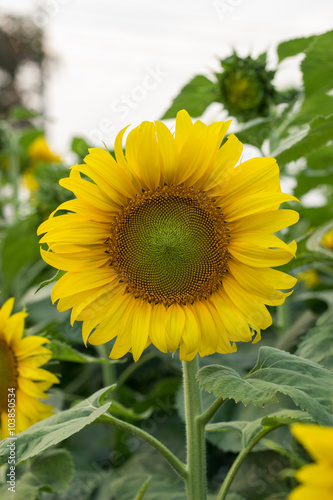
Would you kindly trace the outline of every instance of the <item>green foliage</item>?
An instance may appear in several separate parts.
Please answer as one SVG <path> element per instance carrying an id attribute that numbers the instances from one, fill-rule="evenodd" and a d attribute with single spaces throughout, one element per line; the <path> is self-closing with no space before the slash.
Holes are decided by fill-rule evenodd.
<path id="1" fill-rule="evenodd" d="M 333 134 L 333 114 L 327 117 L 320 116 L 312 120 L 307 131 L 301 131 L 298 135 L 289 137 L 279 145 L 281 146 L 272 153 L 279 163 L 287 163 L 298 159 L 302 157 L 306 156 L 314 150 L 326 145 L 328 142 L 332 140 Z"/>
<path id="2" fill-rule="evenodd" d="M 305 51 L 311 44 L 315 40 L 315 36 L 304 38 L 299 38 L 291 40 L 286 41 L 279 44 L 277 48 L 278 57 L 280 62 L 284 59 L 290 57 L 297 55 Z"/>
<path id="3" fill-rule="evenodd" d="M 69 409 L 62 412 L 57 413 L 50 417 L 35 424 L 21 434 L 17 435 L 16 446 L 16 464 L 39 454 L 74 434 L 93 422 L 107 411 L 111 404 L 111 401 L 104 403 L 103 401 L 110 391 L 114 389 L 115 385 L 107 389 L 103 388 L 88 398 Z M 6 439 L 0 443 L 0 455 L 2 458 L 2 462 L 7 462 L 9 455 Z"/>
<path id="4" fill-rule="evenodd" d="M 71 146 L 71 150 L 77 155 L 80 161 L 82 161 L 84 157 L 88 154 L 88 150 L 91 146 L 84 138 L 80 137 L 74 137 L 72 140 Z"/>
<path id="5" fill-rule="evenodd" d="M 320 364 L 329 370 L 333 371 L 333 337 L 332 333 L 333 329 L 333 320 L 323 324 L 319 324 L 309 330 L 305 336 L 301 340 L 296 351 L 297 355 Z"/>
<path id="6" fill-rule="evenodd" d="M 187 85 L 185 85 L 181 90 L 178 96 L 174 100 L 171 106 L 162 117 L 164 119 L 176 117 L 177 112 L 185 108 L 191 116 L 200 117 L 205 110 L 216 98 L 216 84 L 204 76 L 200 75 L 196 75 Z"/>
<path id="7" fill-rule="evenodd" d="M 317 422 L 322 425 L 333 425 L 333 417 L 331 413 L 331 389 L 333 382 L 333 377 L 330 372 L 318 365 L 307 360 L 272 347 L 260 347 L 257 364 L 253 369 L 243 380 L 235 370 L 222 366 L 212 365 L 201 369 L 198 374 L 198 380 L 201 387 L 209 392 L 213 392 L 216 397 L 230 398 L 234 399 L 236 403 L 240 401 L 246 405 L 250 403 L 260 406 L 277 401 L 277 393 L 288 395 L 297 406 L 308 413 Z"/>
<path id="8" fill-rule="evenodd" d="M 67 489 L 74 475 L 74 466 L 72 458 L 69 452 L 64 449 L 57 449 L 53 450 L 49 450 L 30 461 L 29 471 L 23 473 L 16 482 L 15 489 L 15 499 L 20 500 L 38 500 L 42 491 L 53 493 L 62 493 Z M 11 500 L 13 497 L 13 492 L 8 490 L 8 484 L 4 484 L 0 486 L 1 500 Z"/>
<path id="9" fill-rule="evenodd" d="M 304 422 L 311 423 L 312 421 L 310 417 L 304 412 L 296 410 L 282 410 L 282 411 L 251 421 L 241 421 L 219 422 L 206 425 L 206 432 L 212 433 L 221 432 L 232 432 L 237 434 L 240 442 L 239 449 L 242 449 L 247 447 L 253 438 L 254 438 L 264 429 L 274 430 L 283 425 L 289 425 L 296 422 Z"/>
<path id="10" fill-rule="evenodd" d="M 118 500 L 138 500 L 142 498 L 144 500 L 153 500 L 157 499 L 166 500 L 186 500 L 186 496 L 183 485 L 179 482 L 175 484 L 171 484 L 162 477 L 155 476 L 153 477 L 141 474 L 134 474 L 123 476 L 116 479 L 112 480 L 107 491 L 111 491 L 114 497 Z M 97 500 L 102 500 L 106 497 L 102 495 L 97 497 Z"/>
<path id="11" fill-rule="evenodd" d="M 115 360 L 111 360 L 106 358 L 96 358 L 92 356 L 87 355 L 76 350 L 66 343 L 56 339 L 55 339 L 48 345 L 53 354 L 53 358 L 59 360 L 63 361 L 67 361 L 77 363 L 95 363 L 112 364 L 117 363 L 122 361 Z"/>

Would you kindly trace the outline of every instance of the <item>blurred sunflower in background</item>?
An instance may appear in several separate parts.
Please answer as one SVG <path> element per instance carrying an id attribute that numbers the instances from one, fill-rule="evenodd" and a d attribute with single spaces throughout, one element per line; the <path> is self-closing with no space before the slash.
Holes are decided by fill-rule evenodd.
<path id="1" fill-rule="evenodd" d="M 23 181 L 26 186 L 31 192 L 39 190 L 39 183 L 36 176 L 36 170 L 38 166 L 42 164 L 42 165 L 55 163 L 61 163 L 61 157 L 52 152 L 44 136 L 40 135 L 30 144 L 27 151 L 27 155 L 29 163 L 28 167 L 24 170 L 23 175 Z"/>
<path id="2" fill-rule="evenodd" d="M 23 337 L 24 321 L 27 314 L 23 312 L 11 314 L 15 299 L 11 298 L 0 308 L 0 403 L 1 425 L 1 439 L 8 437 L 10 430 L 14 430 L 16 435 L 35 423 L 52 415 L 52 407 L 38 400 L 48 398 L 45 391 L 59 381 L 55 375 L 46 370 L 39 368 L 52 358 L 52 352 L 42 345 L 48 343 L 48 339 L 38 336 L 31 336 Z"/>
<path id="3" fill-rule="evenodd" d="M 331 229 L 324 235 L 321 241 L 321 245 L 325 248 L 329 248 L 327 249 L 333 250 L 333 229 Z"/>
<path id="4" fill-rule="evenodd" d="M 56 211 L 39 227 L 38 234 L 46 233 L 39 242 L 48 244 L 48 251 L 41 250 L 43 259 L 52 266 L 68 272 L 55 284 L 52 293 L 53 302 L 59 300 L 58 309 L 62 311 L 72 308 L 71 321 L 83 320 L 83 340 L 98 345 L 116 338 L 110 357 L 118 358 L 131 351 L 136 361 L 151 342 L 162 352 L 180 350 L 181 360 L 192 360 L 198 352 L 202 357 L 216 352 L 228 353 L 236 350 L 236 341 L 260 340 L 260 330 L 268 327 L 273 321 L 265 305 L 280 305 L 291 292 L 281 292 L 294 286 L 297 279 L 270 267 L 285 264 L 295 256 L 296 242 L 287 244 L 272 234 L 296 222 L 299 214 L 292 210 L 278 210 L 281 203 L 297 198 L 281 192 L 278 166 L 274 158 L 258 158 L 249 160 L 235 167 L 242 153 L 242 144 L 232 133 L 221 147 L 221 144 L 230 122 L 217 123 L 207 126 L 199 120 L 193 123 L 185 110 L 177 114 L 174 136 L 162 122 L 144 122 L 127 136 L 125 156 L 122 147 L 123 129 L 115 140 L 116 161 L 106 150 L 91 148 L 84 164 L 72 167 L 69 178 L 60 181 L 61 185 L 74 193 L 76 198 L 60 205 L 57 209 L 72 212 L 57 216 Z M 81 179 L 81 174 L 92 180 Z"/>
<path id="5" fill-rule="evenodd" d="M 299 423 L 292 426 L 291 431 L 294 436 L 303 446 L 315 462 L 301 467 L 296 473 L 296 478 L 301 484 L 294 489 L 288 497 L 288 500 L 312 500 L 316 499 L 325 500 L 332 500 L 333 496 L 333 428 Z"/>

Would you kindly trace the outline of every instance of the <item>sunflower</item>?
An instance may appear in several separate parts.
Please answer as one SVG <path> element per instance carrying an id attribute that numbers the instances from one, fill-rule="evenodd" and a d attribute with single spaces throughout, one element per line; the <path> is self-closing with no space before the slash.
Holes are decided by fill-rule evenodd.
<path id="1" fill-rule="evenodd" d="M 11 314 L 15 299 L 11 298 L 0 308 L 0 403 L 1 425 L 1 439 L 20 432 L 37 422 L 52 415 L 52 408 L 38 400 L 49 397 L 44 392 L 54 383 L 59 382 L 58 378 L 51 373 L 39 367 L 48 361 L 52 356 L 50 350 L 42 346 L 50 340 L 37 336 L 30 336 L 22 338 L 26 313 L 22 312 Z"/>
<path id="2" fill-rule="evenodd" d="M 321 500 L 332 500 L 333 496 L 333 428 L 306 424 L 296 424 L 291 427 L 292 435 L 302 444 L 309 454 L 316 462 L 302 467 L 296 472 L 296 478 L 301 484 L 292 491 L 287 500 L 312 500 L 317 498 Z"/>
<path id="3" fill-rule="evenodd" d="M 50 163 L 54 162 L 57 163 L 61 162 L 61 158 L 50 150 L 50 148 L 44 136 L 40 135 L 31 144 L 28 149 L 28 157 L 31 163 L 35 164 L 39 162 L 45 162 Z"/>
<path id="4" fill-rule="evenodd" d="M 28 149 L 27 153 L 29 161 L 29 166 L 24 170 L 23 175 L 23 183 L 31 192 L 38 191 L 39 187 L 39 183 L 36 177 L 36 167 L 41 164 L 45 167 L 45 163 L 61 163 L 61 158 L 50 150 L 50 148 L 44 136 L 38 136 L 31 144 Z"/>
<path id="5" fill-rule="evenodd" d="M 290 293 L 279 291 L 293 287 L 297 279 L 269 267 L 285 264 L 295 255 L 296 243 L 287 244 L 271 234 L 298 221 L 298 214 L 291 210 L 278 210 L 280 203 L 296 199 L 288 194 L 281 193 L 278 167 L 274 158 L 258 158 L 249 160 L 235 167 L 242 153 L 242 143 L 231 133 L 224 145 L 220 147 L 230 122 L 217 123 L 207 126 L 200 121 L 193 123 L 185 110 L 177 114 L 174 136 L 162 122 L 144 122 L 128 134 L 124 156 L 122 147 L 123 129 L 115 140 L 116 161 L 108 151 L 97 148 L 90 149 L 82 164 L 73 166 L 69 177 L 59 182 L 77 197 L 60 205 L 57 209 L 71 212 L 55 216 L 57 210 L 38 229 L 39 234 L 45 233 L 40 242 L 48 244 L 48 251 L 41 249 L 42 258 L 52 266 L 67 272 L 55 283 L 51 297 L 61 311 L 72 308 L 71 321 L 82 320 L 83 342 L 99 345 L 117 337 L 110 354 L 110 358 L 118 358 L 131 351 L 136 362 L 144 350 L 151 342 L 162 352 L 179 350 L 181 360 L 192 360 L 198 352 L 202 357 L 216 352 L 228 353 L 236 350 L 235 341 L 260 340 L 260 330 L 268 327 L 273 321 L 265 305 L 280 305 Z"/>

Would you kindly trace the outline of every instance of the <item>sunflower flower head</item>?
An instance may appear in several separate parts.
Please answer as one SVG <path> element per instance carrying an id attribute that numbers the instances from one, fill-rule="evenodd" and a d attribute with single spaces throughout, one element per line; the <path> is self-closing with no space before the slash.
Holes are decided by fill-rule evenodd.
<path id="1" fill-rule="evenodd" d="M 25 312 L 11 314 L 15 299 L 8 299 L 0 309 L 0 396 L 1 436 L 2 440 L 10 435 L 21 432 L 35 423 L 52 415 L 52 408 L 38 400 L 48 398 L 45 392 L 53 384 L 59 382 L 58 378 L 49 371 L 39 368 L 52 357 L 51 351 L 43 346 L 50 341 L 44 337 L 34 336 L 23 337 Z"/>
<path id="2" fill-rule="evenodd" d="M 282 202 L 296 199 L 290 195 L 281 193 L 278 167 L 274 158 L 258 158 L 244 162 L 235 168 L 242 153 L 242 144 L 232 133 L 220 148 L 230 122 L 217 123 L 207 126 L 199 120 L 193 123 L 185 110 L 177 115 L 174 135 L 162 122 L 144 122 L 128 134 L 124 156 L 122 142 L 125 129 L 118 134 L 115 143 L 116 161 L 106 150 L 90 149 L 84 164 L 72 167 L 69 178 L 60 180 L 60 184 L 74 193 L 76 198 L 60 205 L 57 209 L 69 211 L 62 215 L 52 214 L 38 229 L 38 234 L 44 234 L 40 241 L 48 245 L 48 250 L 41 249 L 43 259 L 52 266 L 67 271 L 54 286 L 51 299 L 58 302 L 58 310 L 72 309 L 71 321 L 83 320 L 83 339 L 93 344 L 101 344 L 116 338 L 110 357 L 118 358 L 131 351 L 135 360 L 139 359 L 143 350 L 152 343 L 162 352 L 179 350 L 181 360 L 192 360 L 198 352 L 202 357 L 216 352 L 228 353 L 236 350 L 236 341 L 260 340 L 260 330 L 268 327 L 273 321 L 265 305 L 280 305 L 291 292 L 280 291 L 293 287 L 297 279 L 269 267 L 285 264 L 296 254 L 295 241 L 288 245 L 272 234 L 298 220 L 298 214 L 291 210 L 277 210 Z"/>
<path id="3" fill-rule="evenodd" d="M 333 428 L 300 423 L 292 425 L 291 431 L 295 438 L 301 443 L 312 458 L 314 459 L 314 463 L 309 464 L 302 467 L 296 472 L 296 478 L 301 484 L 294 489 L 289 496 L 287 500 L 311 500 L 315 499 L 326 500 L 332 500 L 333 496 Z"/>
<path id="4" fill-rule="evenodd" d="M 262 56 L 255 60 L 249 56 L 242 58 L 235 53 L 220 62 L 224 72 L 217 74 L 219 83 L 220 99 L 226 110 L 240 121 L 245 121 L 259 117 L 268 116 L 270 108 L 276 97 L 277 93 L 272 83 L 275 72 L 266 70 L 266 58 Z"/>

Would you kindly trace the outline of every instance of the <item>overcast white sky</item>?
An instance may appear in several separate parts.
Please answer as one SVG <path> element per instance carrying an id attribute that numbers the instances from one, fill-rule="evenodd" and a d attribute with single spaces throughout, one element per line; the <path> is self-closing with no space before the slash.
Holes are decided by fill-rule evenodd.
<path id="1" fill-rule="evenodd" d="M 83 136 L 99 145 L 103 139 L 110 147 L 118 130 L 130 123 L 137 124 L 146 119 L 153 120 L 160 118 L 182 86 L 194 75 L 200 73 L 208 76 L 219 68 L 218 59 L 229 55 L 233 47 L 242 55 L 257 55 L 265 50 L 269 50 L 271 64 L 274 64 L 275 48 L 279 42 L 291 38 L 319 33 L 332 29 L 333 7 L 331 0 L 318 0 L 310 2 L 299 0 L 170 0 L 94 0 L 0 0 L 0 8 L 2 13 L 32 14 L 35 22 L 44 27 L 47 38 L 47 49 L 57 59 L 47 85 L 47 114 L 51 118 L 46 132 L 53 148 L 63 154 L 68 150 L 71 138 L 75 135 Z M 286 63 L 278 76 L 280 82 L 291 83 L 298 74 L 290 63 Z M 220 109 L 215 105 L 206 118 L 213 119 Z"/>

